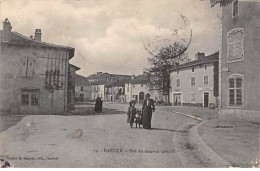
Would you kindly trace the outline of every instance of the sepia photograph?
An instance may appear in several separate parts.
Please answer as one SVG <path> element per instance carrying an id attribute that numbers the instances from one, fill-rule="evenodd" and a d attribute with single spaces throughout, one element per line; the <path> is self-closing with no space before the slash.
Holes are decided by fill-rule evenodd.
<path id="1" fill-rule="evenodd" d="M 256 168 L 260 167 L 260 14 L 260 0 L 0 0 L 0 168 Z"/>

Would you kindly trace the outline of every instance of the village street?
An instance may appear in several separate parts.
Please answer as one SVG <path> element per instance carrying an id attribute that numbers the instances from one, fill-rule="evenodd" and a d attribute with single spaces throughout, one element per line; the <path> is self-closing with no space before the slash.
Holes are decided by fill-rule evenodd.
<path id="1" fill-rule="evenodd" d="M 11 128 L 1 128 L 0 137 L 0 155 L 12 163 L 16 167 L 217 167 L 228 167 L 228 163 L 223 160 L 216 155 L 202 142 L 198 136 L 195 127 L 204 122 L 183 115 L 181 111 L 177 113 L 169 111 L 170 107 L 163 107 L 157 106 L 157 111 L 153 114 L 152 125 L 152 130 L 148 130 L 140 128 L 130 128 L 126 121 L 126 117 L 127 105 L 123 104 L 104 103 L 104 113 L 93 115 L 89 115 L 83 112 L 94 106 L 93 104 L 81 105 L 77 106 L 76 111 L 78 111 L 77 116 L 49 115 L 28 115 L 21 118 L 17 116 L 12 116 L 20 119 L 9 119 Z M 208 110 L 212 112 L 199 117 L 206 119 L 210 117 L 215 117 L 215 110 Z M 8 123 L 7 119 L 2 118 L 7 116 L 1 116 L 1 122 Z M 16 125 L 12 126 L 15 122 L 19 122 Z M 193 114 L 200 110 L 194 110 Z"/>

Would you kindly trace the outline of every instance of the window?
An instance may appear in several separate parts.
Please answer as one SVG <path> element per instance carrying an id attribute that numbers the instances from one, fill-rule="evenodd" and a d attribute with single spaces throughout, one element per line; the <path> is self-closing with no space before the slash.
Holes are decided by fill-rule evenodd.
<path id="1" fill-rule="evenodd" d="M 236 0 L 233 2 L 232 9 L 232 17 L 234 17 L 238 16 L 238 0 Z"/>
<path id="2" fill-rule="evenodd" d="M 143 87 L 143 84 L 141 84 L 141 87 Z"/>
<path id="3" fill-rule="evenodd" d="M 195 69 L 193 68 L 195 67 L 192 67 L 192 71 L 193 73 Z"/>
<path id="4" fill-rule="evenodd" d="M 129 87 L 127 87 L 127 92 L 129 92 Z"/>
<path id="5" fill-rule="evenodd" d="M 204 76 L 204 85 L 208 85 L 208 76 Z"/>
<path id="6" fill-rule="evenodd" d="M 21 105 L 24 106 L 38 106 L 39 104 L 39 89 L 24 88 L 22 89 L 21 90 Z"/>
<path id="7" fill-rule="evenodd" d="M 135 85 L 133 85 L 133 88 L 135 88 Z"/>
<path id="8" fill-rule="evenodd" d="M 22 106 L 28 106 L 29 104 L 29 94 L 22 94 Z"/>
<path id="9" fill-rule="evenodd" d="M 179 74 L 179 70 L 177 70 L 177 74 Z"/>
<path id="10" fill-rule="evenodd" d="M 242 76 L 233 76 L 235 77 L 230 77 L 228 82 L 229 86 L 229 106 L 240 107 L 244 106 L 243 105 L 243 80 Z"/>
<path id="11" fill-rule="evenodd" d="M 195 103 L 196 99 L 196 94 L 195 93 L 191 93 L 190 96 L 191 103 Z"/>
<path id="12" fill-rule="evenodd" d="M 207 65 L 205 65 L 205 70 L 207 70 Z"/>
<path id="13" fill-rule="evenodd" d="M 195 77 L 191 77 L 191 86 L 195 86 Z"/>
<path id="14" fill-rule="evenodd" d="M 31 96 L 31 106 L 38 106 L 38 94 L 36 93 L 32 93 Z"/>
<path id="15" fill-rule="evenodd" d="M 34 66 L 35 60 L 28 57 L 26 57 L 22 59 L 21 62 L 21 70 L 20 68 L 21 76 L 23 76 L 28 77 L 33 75 L 34 73 Z"/>
<path id="16" fill-rule="evenodd" d="M 175 86 L 180 87 L 180 79 L 177 79 L 176 83 L 177 81 L 177 85 Z"/>
<path id="17" fill-rule="evenodd" d="M 230 62 L 236 61 L 240 61 L 243 60 L 244 56 L 244 29 L 242 28 L 237 28 L 228 32 L 227 39 L 227 46 L 228 52 L 227 50 L 228 56 L 227 61 Z"/>
<path id="18" fill-rule="evenodd" d="M 81 91 L 85 90 L 84 89 L 84 87 L 81 87 Z"/>

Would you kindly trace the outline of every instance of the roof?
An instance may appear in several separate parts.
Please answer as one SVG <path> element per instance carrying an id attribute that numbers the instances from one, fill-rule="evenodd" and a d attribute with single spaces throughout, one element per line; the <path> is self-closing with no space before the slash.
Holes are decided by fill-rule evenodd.
<path id="1" fill-rule="evenodd" d="M 149 78 L 148 75 L 139 75 L 134 78 L 135 79 L 130 80 L 130 83 L 135 84 L 147 84 L 149 82 Z"/>
<path id="2" fill-rule="evenodd" d="M 78 86 L 90 86 L 90 84 L 87 78 L 83 76 L 76 74 L 75 75 L 75 85 Z"/>
<path id="3" fill-rule="evenodd" d="M 75 68 L 76 71 L 82 69 L 72 64 L 69 64 L 69 66 Z"/>
<path id="4" fill-rule="evenodd" d="M 48 48 L 55 48 L 67 50 L 69 51 L 69 58 L 71 59 L 74 55 L 75 49 L 71 47 L 67 46 L 59 45 L 54 44 L 41 41 L 38 41 L 34 39 L 27 37 L 19 33 L 15 32 L 11 32 L 9 36 L 8 41 L 3 41 L 2 38 L 2 30 L 0 30 L 1 34 L 1 43 L 10 45 L 14 45 L 22 47 L 25 46 L 45 47 Z"/>
<path id="5" fill-rule="evenodd" d="M 174 67 L 169 70 L 172 71 L 176 70 L 190 67 L 199 65 L 208 63 L 212 63 L 219 60 L 219 52 L 215 52 L 217 53 L 211 54 L 211 55 L 200 58 L 197 60 L 192 61 L 181 65 L 175 66 Z"/>
<path id="6" fill-rule="evenodd" d="M 213 6 L 216 5 L 217 3 L 221 3 L 220 4 L 221 7 L 226 6 L 233 2 L 235 0 L 210 0 L 211 6 L 211 7 L 215 7 Z"/>

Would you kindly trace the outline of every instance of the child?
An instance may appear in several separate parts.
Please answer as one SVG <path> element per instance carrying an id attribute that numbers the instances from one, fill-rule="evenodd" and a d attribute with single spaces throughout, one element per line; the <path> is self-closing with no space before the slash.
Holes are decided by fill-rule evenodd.
<path id="1" fill-rule="evenodd" d="M 128 114 L 127 123 L 130 123 L 130 127 L 132 128 L 134 122 L 135 114 L 136 114 L 135 101 L 130 101 L 129 103 L 130 107 L 129 105 L 128 110 L 127 116 Z"/>

